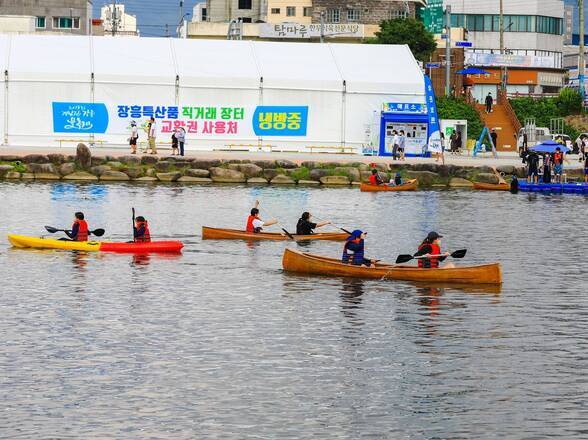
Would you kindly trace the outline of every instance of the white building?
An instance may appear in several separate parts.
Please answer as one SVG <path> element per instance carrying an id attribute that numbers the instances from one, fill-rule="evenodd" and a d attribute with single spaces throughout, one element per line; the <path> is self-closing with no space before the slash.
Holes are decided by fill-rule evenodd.
<path id="1" fill-rule="evenodd" d="M 34 33 L 36 30 L 37 17 L 33 16 L 15 15 L 0 15 L 0 33 Z"/>
<path id="2" fill-rule="evenodd" d="M 198 3 L 194 6 L 192 16 L 192 22 L 206 22 L 207 20 L 207 10 L 206 3 Z"/>
<path id="3" fill-rule="evenodd" d="M 116 35 L 137 36 L 139 35 L 137 28 L 137 21 L 136 16 L 125 13 L 125 4 L 117 4 L 114 8 L 112 4 L 106 4 L 101 9 L 101 18 L 103 21 L 105 34 L 109 34 L 112 35 L 113 29 L 116 25 Z"/>

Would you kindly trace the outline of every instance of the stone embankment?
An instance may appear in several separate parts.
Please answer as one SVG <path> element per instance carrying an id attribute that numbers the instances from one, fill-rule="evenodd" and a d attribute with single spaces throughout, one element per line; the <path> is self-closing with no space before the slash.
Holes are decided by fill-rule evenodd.
<path id="1" fill-rule="evenodd" d="M 376 167 L 385 182 L 399 172 L 405 178 L 418 178 L 420 187 L 471 187 L 473 181 L 497 184 L 498 180 L 491 167 L 468 167 L 464 166 L 428 164 L 378 163 L 376 157 L 373 164 L 308 161 L 298 163 L 288 160 L 223 160 L 219 159 L 205 160 L 175 156 L 160 159 L 149 155 L 134 155 L 93 157 L 89 148 L 83 144 L 79 144 L 75 155 L 51 154 L 32 154 L 25 156 L 0 155 L 0 180 L 52 180 L 100 182 L 124 181 L 143 182 L 175 182 L 185 184 L 199 184 L 222 183 L 230 184 L 336 186 L 355 185 L 368 180 L 372 167 Z M 520 177 L 526 176 L 524 167 L 503 166 L 496 169 L 506 175 L 516 174 Z"/>

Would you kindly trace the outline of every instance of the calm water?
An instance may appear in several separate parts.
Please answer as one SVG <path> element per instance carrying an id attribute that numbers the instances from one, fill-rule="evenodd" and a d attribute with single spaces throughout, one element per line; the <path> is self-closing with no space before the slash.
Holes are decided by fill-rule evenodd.
<path id="1" fill-rule="evenodd" d="M 586 268 L 588 198 L 580 197 L 455 191 L 388 194 L 365 194 L 345 189 L 39 184 L 0 184 L 0 335 L 0 438 L 120 438 L 143 439 L 242 438 L 286 439 L 291 438 L 409 438 L 414 439 L 588 437 L 588 314 Z M 281 254 L 290 243 L 248 243 L 237 241 L 200 241 L 201 225 L 242 227 L 255 198 L 292 228 L 299 213 L 306 209 L 350 228 L 360 227 L 368 231 L 368 255 L 389 260 L 413 250 L 431 228 L 442 232 L 447 249 L 468 248 L 467 263 L 502 261 L 505 282 L 501 292 L 422 288 L 403 282 L 359 281 L 287 275 L 281 271 Z M 4 237 L 9 232 L 40 235 L 42 225 L 69 226 L 74 211 L 83 209 L 92 227 L 106 227 L 109 239 L 129 239 L 131 205 L 149 219 L 153 236 L 183 239 L 187 245 L 182 257 L 149 257 L 11 249 Z M 317 242 L 306 248 L 313 253 L 338 256 L 342 244 Z"/>

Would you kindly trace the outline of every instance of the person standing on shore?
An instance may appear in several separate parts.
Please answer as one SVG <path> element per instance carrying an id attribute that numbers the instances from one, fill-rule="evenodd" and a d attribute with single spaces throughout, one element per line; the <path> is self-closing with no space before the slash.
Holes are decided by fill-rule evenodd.
<path id="1" fill-rule="evenodd" d="M 440 162 L 439 161 L 440 158 L 442 160 L 442 164 L 445 165 L 445 160 L 444 155 L 446 144 L 445 146 L 446 142 L 445 136 L 443 132 L 440 132 L 441 153 L 435 153 L 436 158 L 436 162 Z"/>
<path id="2" fill-rule="evenodd" d="M 490 136 L 493 144 L 492 148 L 494 152 L 497 148 L 497 145 L 498 135 L 496 132 L 495 128 L 492 128 Z"/>
<path id="3" fill-rule="evenodd" d="M 555 178 L 556 183 L 561 183 L 563 171 L 563 167 L 564 155 L 560 147 L 557 147 L 555 152 L 553 155 L 553 170 Z"/>
<path id="4" fill-rule="evenodd" d="M 131 154 L 136 154 L 137 150 L 137 141 L 139 137 L 138 130 L 136 122 L 133 119 L 130 124 L 131 128 L 131 133 L 129 139 L 129 143 L 131 150 Z"/>
<path id="5" fill-rule="evenodd" d="M 537 183 L 538 178 L 539 158 L 538 154 L 535 151 L 531 150 L 527 156 L 527 165 L 528 171 L 527 176 L 528 174 L 527 183 Z"/>
<path id="6" fill-rule="evenodd" d="M 485 99 L 486 110 L 485 108 L 486 113 L 492 113 L 493 99 L 491 92 L 489 92 Z"/>
<path id="7" fill-rule="evenodd" d="M 151 151 L 150 154 L 157 154 L 156 143 L 157 129 L 157 125 L 154 117 L 150 117 L 149 130 L 149 138 L 148 136 L 149 147 Z"/>
<path id="8" fill-rule="evenodd" d="M 393 147 L 392 152 L 393 160 L 396 160 L 397 158 L 397 154 L 399 146 L 399 139 L 398 132 L 395 130 L 393 130 L 393 142 L 392 140 Z"/>
<path id="9" fill-rule="evenodd" d="M 549 153 L 546 153 L 543 158 L 543 183 L 551 183 L 551 159 Z"/>
<path id="10" fill-rule="evenodd" d="M 171 136 L 172 142 L 172 156 L 174 155 L 178 155 L 178 139 L 177 134 L 179 130 L 180 129 L 175 129 Z"/>
<path id="11" fill-rule="evenodd" d="M 399 154 L 399 160 L 404 161 L 405 159 L 405 154 L 406 138 L 404 130 L 400 130 L 400 134 L 398 139 L 398 143 L 399 147 L 398 146 Z"/>
<path id="12" fill-rule="evenodd" d="M 181 126 L 176 132 L 176 136 L 179 148 L 179 152 L 180 156 L 184 156 L 185 137 L 186 135 L 185 129 Z"/>

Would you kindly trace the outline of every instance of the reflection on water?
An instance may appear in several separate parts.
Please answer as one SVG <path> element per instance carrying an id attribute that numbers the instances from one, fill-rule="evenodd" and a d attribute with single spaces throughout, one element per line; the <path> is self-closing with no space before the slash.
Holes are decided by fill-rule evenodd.
<path id="1" fill-rule="evenodd" d="M 586 291 L 584 262 L 586 201 L 575 197 L 452 191 L 405 194 L 364 194 L 346 189 L 149 185 L 5 184 L 1 185 L 0 237 L 9 232 L 33 235 L 43 234 L 42 225 L 69 226 L 74 211 L 83 210 L 92 228 L 104 227 L 111 239 L 129 240 L 131 206 L 148 218 L 154 237 L 183 239 L 187 245 L 181 255 L 132 255 L 11 249 L 3 238 L 0 244 L 0 331 L 3 336 L 0 366 L 3 409 L 0 419 L 1 438 L 364 438 L 488 438 L 506 438 L 583 437 L 586 412 L 583 381 L 588 307 L 581 294 Z M 342 243 L 200 241 L 201 226 L 242 227 L 255 198 L 291 230 L 305 209 L 349 229 L 368 229 L 367 255 L 389 261 L 416 248 L 431 228 L 442 232 L 447 250 L 468 247 L 467 264 L 501 261 L 505 283 L 502 288 L 483 286 L 427 285 L 385 280 L 360 280 L 292 275 L 281 271 L 281 253 L 288 246 L 327 256 L 340 257 Z M 549 233 L 540 225 L 563 225 L 560 233 Z"/>

